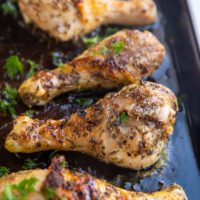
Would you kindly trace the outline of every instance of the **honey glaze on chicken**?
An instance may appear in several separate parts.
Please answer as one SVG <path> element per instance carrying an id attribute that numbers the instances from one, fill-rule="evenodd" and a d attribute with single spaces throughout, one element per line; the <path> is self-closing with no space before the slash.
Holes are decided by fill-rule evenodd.
<path id="1" fill-rule="evenodd" d="M 114 164 L 118 166 L 134 169 L 142 169 L 151 166 L 160 158 L 160 155 L 168 140 L 169 135 L 172 134 L 177 109 L 177 101 L 175 95 L 167 88 L 157 83 L 145 82 L 140 83 L 127 86 L 117 93 L 111 93 L 92 106 L 86 109 L 82 114 L 78 113 L 72 114 L 68 119 L 54 120 L 42 120 L 34 119 L 24 116 L 17 117 L 14 122 L 14 126 L 12 130 L 8 135 L 5 144 L 5 148 L 11 152 L 20 152 L 27 153 L 50 150 L 70 150 L 82 152 L 88 154 L 105 162 Z"/>

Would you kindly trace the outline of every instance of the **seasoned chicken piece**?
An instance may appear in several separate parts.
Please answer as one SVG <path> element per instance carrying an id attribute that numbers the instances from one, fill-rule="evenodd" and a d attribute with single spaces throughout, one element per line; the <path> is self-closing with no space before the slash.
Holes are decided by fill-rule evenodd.
<path id="1" fill-rule="evenodd" d="M 110 24 L 133 25 L 144 25 L 153 23 L 157 17 L 157 13 L 156 6 L 152 0 L 127 0 L 125 1 L 117 0 L 60 0 L 19 0 L 19 6 L 26 22 L 34 24 L 38 27 L 44 31 L 48 32 L 50 35 L 59 40 L 64 41 L 83 35 L 92 31 L 103 24 Z"/>
<path id="2" fill-rule="evenodd" d="M 142 78 L 151 74 L 159 67 L 163 60 L 165 53 L 165 49 L 161 43 L 148 31 L 143 32 L 128 30 L 123 30 L 109 37 L 101 42 L 97 45 L 92 47 L 76 58 L 71 62 L 61 67 L 51 71 L 41 71 L 25 81 L 19 89 L 19 93 L 24 103 L 30 106 L 33 105 L 43 105 L 55 97 L 63 93 L 71 91 L 76 91 L 100 88 L 112 88 L 130 84 L 130 83 L 134 83 Z"/>
<path id="3" fill-rule="evenodd" d="M 101 100 L 86 110 L 82 113 L 76 113 L 71 115 L 68 119 L 54 120 L 45 120 L 32 119 L 26 116 L 19 116 L 14 122 L 14 126 L 12 130 L 8 135 L 5 142 L 5 147 L 8 151 L 17 153 L 18 152 L 29 153 L 48 150 L 69 150 L 83 152 L 108 163 L 112 163 L 119 166 L 134 169 L 142 169 L 151 166 L 158 160 L 170 134 L 172 134 L 177 108 L 177 103 L 176 98 L 172 92 L 167 88 L 159 84 L 148 82 L 144 82 L 139 85 L 130 85 L 123 88 L 119 93 L 111 93 L 107 95 Z"/>
<path id="4" fill-rule="evenodd" d="M 0 179 L 0 199 L 10 199 L 13 195 L 16 199 L 37 200 L 62 200 L 92 200 L 96 199 L 105 200 L 121 200 L 119 199 L 128 200 L 187 200 L 186 195 L 183 189 L 179 186 L 175 184 L 156 192 L 151 193 L 133 192 L 124 190 L 116 187 L 106 182 L 95 178 L 85 173 L 81 173 L 73 172 L 65 168 L 65 160 L 63 156 L 58 158 L 54 158 L 51 165 L 48 170 L 35 170 L 23 171 L 11 174 Z M 10 197 L 10 198 L 5 198 L 5 196 Z"/>

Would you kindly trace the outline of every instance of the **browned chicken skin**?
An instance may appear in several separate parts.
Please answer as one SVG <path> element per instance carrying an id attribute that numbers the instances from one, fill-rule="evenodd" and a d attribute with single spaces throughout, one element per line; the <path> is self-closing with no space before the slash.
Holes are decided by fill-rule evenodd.
<path id="1" fill-rule="evenodd" d="M 101 100 L 89 108 L 81 115 L 77 113 L 71 115 L 68 119 L 56 120 L 49 120 L 45 121 L 22 116 L 18 117 L 14 122 L 13 130 L 8 135 L 5 144 L 5 148 L 11 152 L 19 152 L 28 153 L 49 150 L 69 150 L 83 152 L 108 163 L 112 163 L 119 166 L 135 169 L 142 169 L 152 165 L 158 160 L 170 134 L 172 134 L 177 108 L 177 101 L 172 91 L 165 87 L 159 84 L 148 82 L 143 82 L 140 84 L 130 85 L 125 87 L 117 93 L 111 93 L 107 95 Z"/>
<path id="2" fill-rule="evenodd" d="M 123 30 L 109 37 L 98 44 L 85 51 L 85 52 L 63 67 L 50 71 L 42 71 L 36 74 L 32 77 L 23 82 L 19 89 L 19 93 L 24 103 L 30 106 L 33 105 L 43 105 L 45 104 L 56 96 L 71 91 L 76 91 L 100 88 L 112 88 L 130 84 L 136 82 L 142 78 L 151 74 L 159 67 L 163 60 L 165 53 L 165 49 L 161 43 L 148 31 L 143 32 L 130 30 Z"/>
<path id="3" fill-rule="evenodd" d="M 5 188 L 12 184 L 16 185 L 20 183 L 24 180 L 29 180 L 35 178 L 37 182 L 35 183 L 34 187 L 34 191 L 27 194 L 26 199 L 29 200 L 48 200 L 49 195 L 50 191 L 54 191 L 51 200 L 93 200 L 97 199 L 104 200 L 187 200 L 186 194 L 183 189 L 179 186 L 175 184 L 163 189 L 163 190 L 151 193 L 134 192 L 123 190 L 103 181 L 96 179 L 91 176 L 87 174 L 79 173 L 72 172 L 64 168 L 63 164 L 65 161 L 62 157 L 58 158 L 54 158 L 52 163 L 48 170 L 33 170 L 17 172 L 0 179 L 0 200 L 5 192 Z M 17 190 L 10 191 L 16 194 L 14 195 L 19 195 Z"/>
<path id="4" fill-rule="evenodd" d="M 118 0 L 61 0 L 19 0 L 19 6 L 21 11 L 24 18 L 27 23 L 32 23 L 44 31 L 48 32 L 52 36 L 59 40 L 64 41 L 74 38 L 92 31 L 103 24 L 110 24 L 133 25 L 144 25 L 154 23 L 157 17 L 157 13 L 156 6 L 152 0 L 128 0 L 124 1 Z"/>

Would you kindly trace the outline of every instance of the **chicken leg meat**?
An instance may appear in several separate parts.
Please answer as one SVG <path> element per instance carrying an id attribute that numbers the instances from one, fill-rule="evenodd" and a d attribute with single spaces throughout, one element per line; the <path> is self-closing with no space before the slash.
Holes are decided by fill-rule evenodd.
<path id="1" fill-rule="evenodd" d="M 165 49 L 161 43 L 148 31 L 143 32 L 130 30 L 123 30 L 109 37 L 98 44 L 85 51 L 84 53 L 62 67 L 49 71 L 41 71 L 30 78 L 23 82 L 19 89 L 19 93 L 24 103 L 30 106 L 33 105 L 43 105 L 58 95 L 71 91 L 76 91 L 100 88 L 114 88 L 134 83 L 142 78 L 151 74 L 159 67 L 163 60 L 165 53 Z"/>
<path id="2" fill-rule="evenodd" d="M 97 199 L 104 200 L 187 200 L 186 194 L 183 189 L 179 186 L 175 184 L 163 189 L 163 190 L 151 193 L 133 192 L 124 190 L 116 187 L 104 181 L 95 178 L 85 173 L 72 172 L 64 167 L 65 160 L 63 156 L 58 158 L 54 158 L 51 165 L 48 170 L 37 169 L 35 170 L 23 171 L 11 174 L 0 179 L 0 199 L 6 200 L 11 199 L 12 194 L 16 199 L 39 200 L 93 200 Z M 9 196 L 10 198 L 4 198 Z"/>
<path id="3" fill-rule="evenodd" d="M 5 142 L 5 147 L 8 151 L 17 153 L 18 152 L 29 153 L 48 150 L 60 150 L 69 151 L 67 150 L 77 151 L 88 154 L 105 162 L 114 164 L 119 166 L 137 170 L 151 166 L 158 160 L 170 134 L 172 134 L 177 109 L 177 101 L 175 95 L 167 88 L 159 84 L 150 82 L 143 82 L 139 84 L 133 84 L 125 87 L 117 93 L 111 93 L 92 106 L 86 109 L 81 115 L 77 113 L 72 114 L 68 119 L 54 120 L 44 120 L 32 119 L 26 116 L 19 116 L 14 122 L 14 126 L 12 130 L 8 135 Z"/>
<path id="4" fill-rule="evenodd" d="M 84 34 L 88 33 L 92 31 L 103 24 L 109 24 L 132 25 L 146 25 L 155 22 L 157 15 L 157 11 L 155 3 L 151 0 L 128 0 L 124 1 L 120 0 L 61 0 L 19 0 L 19 6 L 21 11 L 24 18 L 27 23 L 31 23 L 35 25 L 55 38 L 62 41 L 66 41 Z"/>

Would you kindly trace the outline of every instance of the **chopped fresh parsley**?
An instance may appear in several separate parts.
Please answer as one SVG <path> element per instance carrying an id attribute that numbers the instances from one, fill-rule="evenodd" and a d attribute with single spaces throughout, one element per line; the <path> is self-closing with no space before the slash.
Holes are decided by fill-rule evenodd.
<path id="1" fill-rule="evenodd" d="M 5 2 L 1 4 L 0 8 L 3 14 L 3 15 L 7 16 L 5 15 L 14 15 L 12 16 L 17 17 L 17 12 L 16 3 L 15 5 L 14 0 L 6 0 Z"/>
<path id="2" fill-rule="evenodd" d="M 4 190 L 2 194 L 2 199 L 5 200 L 26 200 L 28 195 L 33 192 L 35 192 L 35 186 L 38 181 L 38 179 L 37 179 L 33 177 L 33 178 L 26 179 L 22 180 L 19 184 L 10 184 L 6 185 Z"/>
<path id="3" fill-rule="evenodd" d="M 4 176 L 8 174 L 9 174 L 10 170 L 10 169 L 4 166 L 0 166 L 0 177 Z"/>
<path id="4" fill-rule="evenodd" d="M 51 200 L 55 198 L 56 196 L 56 189 L 54 188 L 46 187 L 43 189 L 43 193 L 45 197 L 47 200 Z"/>
<path id="5" fill-rule="evenodd" d="M 95 44 L 96 44 L 102 40 L 102 38 L 98 35 L 91 37 L 82 37 L 82 40 L 87 47 L 89 47 Z"/>
<path id="6" fill-rule="evenodd" d="M 39 163 L 37 162 L 37 158 L 33 159 L 30 158 L 26 159 L 23 166 L 22 165 L 22 169 L 26 170 L 33 169 L 38 167 L 42 167 L 46 166 L 46 163 L 44 162 Z"/>
<path id="7" fill-rule="evenodd" d="M 93 103 L 93 99 L 91 98 L 78 98 L 77 100 L 76 98 L 76 103 L 79 105 L 86 107 L 91 105 Z"/>
<path id="8" fill-rule="evenodd" d="M 0 99 L 0 110 L 1 114 L 5 115 L 9 113 L 10 114 L 11 114 L 13 118 L 16 114 L 15 108 L 14 108 L 17 104 L 17 97 L 18 97 L 17 93 L 17 89 L 12 87 L 11 86 L 7 84 L 3 90 L 2 95 L 3 93 L 4 98 L 2 99 Z"/>
<path id="9" fill-rule="evenodd" d="M 107 37 L 117 32 L 118 30 L 119 32 L 119 28 L 115 27 L 107 27 L 105 31 L 105 33 L 104 37 Z"/>
<path id="10" fill-rule="evenodd" d="M 126 112 L 122 112 L 120 115 L 120 122 L 121 124 L 127 121 L 129 117 L 127 113 Z"/>
<path id="11" fill-rule="evenodd" d="M 26 111 L 25 114 L 27 116 L 31 118 L 32 118 L 36 111 L 35 111 L 31 109 L 30 109 Z"/>
<path id="12" fill-rule="evenodd" d="M 108 48 L 106 46 L 102 46 L 101 48 L 100 46 L 100 53 L 102 54 L 106 54 L 108 52 Z"/>
<path id="13" fill-rule="evenodd" d="M 112 44 L 112 48 L 115 54 L 119 54 L 124 48 L 125 46 L 123 41 L 119 41 L 117 42 L 116 42 Z"/>
<path id="14" fill-rule="evenodd" d="M 28 63 L 30 68 L 26 76 L 26 78 L 28 78 L 34 75 L 35 71 L 38 67 L 39 65 L 33 61 L 31 60 L 27 60 L 27 64 Z"/>
<path id="15" fill-rule="evenodd" d="M 37 161 L 29 158 L 27 160 L 26 158 L 24 165 L 23 164 L 22 169 L 26 170 L 36 168 L 37 167 L 37 163 L 34 161 Z"/>
<path id="16" fill-rule="evenodd" d="M 59 67 L 60 67 L 64 65 L 62 58 L 61 53 L 57 52 L 53 52 L 52 55 L 52 61 L 54 66 Z"/>
<path id="17" fill-rule="evenodd" d="M 11 56 L 6 59 L 6 64 L 5 62 L 4 69 L 5 69 L 7 74 L 9 78 L 13 79 L 16 78 L 17 74 L 19 73 L 23 73 L 24 67 L 23 63 L 20 60 L 18 56 L 12 55 L 14 56 Z"/>

